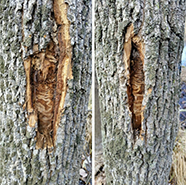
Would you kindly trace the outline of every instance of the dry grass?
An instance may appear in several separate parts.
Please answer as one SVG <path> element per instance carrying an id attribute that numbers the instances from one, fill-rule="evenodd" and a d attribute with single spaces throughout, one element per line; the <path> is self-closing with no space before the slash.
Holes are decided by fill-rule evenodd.
<path id="1" fill-rule="evenodd" d="M 170 181 L 172 185 L 186 185 L 186 131 L 181 129 L 180 129 L 178 134 L 175 147 L 173 153 L 173 157 L 171 173 L 171 177 Z"/>

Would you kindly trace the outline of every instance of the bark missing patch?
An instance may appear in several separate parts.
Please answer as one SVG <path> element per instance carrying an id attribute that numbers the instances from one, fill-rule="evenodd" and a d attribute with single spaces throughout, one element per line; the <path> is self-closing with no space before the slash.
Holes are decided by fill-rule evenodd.
<path id="1" fill-rule="evenodd" d="M 127 29 L 125 36 L 124 51 L 124 57 L 125 69 L 125 74 L 128 80 L 127 85 L 128 105 L 130 110 L 132 114 L 132 125 L 133 129 L 137 129 L 141 130 L 141 125 L 143 116 L 142 105 L 143 98 L 145 91 L 145 81 L 143 69 L 144 61 L 144 46 L 143 42 L 138 35 L 134 35 L 133 30 L 133 24 L 131 24 Z"/>
<path id="2" fill-rule="evenodd" d="M 60 117 L 64 107 L 65 98 L 67 90 L 67 80 L 72 78 L 71 60 L 72 54 L 72 50 L 69 31 L 70 23 L 67 17 L 67 13 L 68 5 L 62 0 L 54 0 L 54 12 L 56 23 L 58 28 L 57 33 L 57 38 L 53 38 L 52 41 L 57 39 L 57 43 L 53 41 L 50 42 L 45 50 L 38 52 L 38 45 L 33 46 L 34 54 L 28 57 L 24 62 L 25 69 L 26 73 L 27 83 L 26 91 L 27 99 L 27 108 L 29 116 L 29 126 L 34 127 L 37 122 L 38 126 L 36 138 L 36 148 L 52 147 L 55 145 L 57 129 L 60 121 Z"/>
<path id="3" fill-rule="evenodd" d="M 54 122 L 55 126 L 53 131 L 54 133 L 54 142 L 56 139 L 56 134 L 58 125 L 60 121 L 60 116 L 62 108 L 63 110 L 67 88 L 66 84 L 68 79 L 72 79 L 73 78 L 71 65 L 72 51 L 71 42 L 69 30 L 70 30 L 70 22 L 67 17 L 68 4 L 63 1 L 65 0 L 55 0 L 53 5 L 54 9 L 54 14 L 56 22 L 58 26 L 58 33 L 59 53 L 60 51 L 59 60 L 59 67 L 57 76 L 58 82 L 57 80 L 56 96 L 55 109 Z"/>

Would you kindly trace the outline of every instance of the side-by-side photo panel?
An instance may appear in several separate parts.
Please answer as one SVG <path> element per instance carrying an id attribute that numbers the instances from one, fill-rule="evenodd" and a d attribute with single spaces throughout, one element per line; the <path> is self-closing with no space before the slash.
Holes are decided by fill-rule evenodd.
<path id="1" fill-rule="evenodd" d="M 186 185 L 186 179 L 186 49 L 186 1 L 138 0 L 133 1 L 121 0 L 27 0 L 6 1 L 2 0 L 0 4 L 0 133 L 0 185 L 152 185 Z"/>

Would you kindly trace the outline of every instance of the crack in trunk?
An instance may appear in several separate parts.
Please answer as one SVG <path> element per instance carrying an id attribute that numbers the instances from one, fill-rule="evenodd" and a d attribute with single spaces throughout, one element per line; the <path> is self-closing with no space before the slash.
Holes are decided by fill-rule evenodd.
<path id="1" fill-rule="evenodd" d="M 34 54 L 29 56 L 28 58 L 24 60 L 24 64 L 26 73 L 27 83 L 26 91 L 27 99 L 27 108 L 29 116 L 29 126 L 34 128 L 37 122 L 38 125 L 36 139 L 36 148 L 50 148 L 55 146 L 56 136 L 58 126 L 60 122 L 61 113 L 63 112 L 66 93 L 67 91 L 67 80 L 73 78 L 72 73 L 71 64 L 72 50 L 69 30 L 70 26 L 70 22 L 67 18 L 67 14 L 68 6 L 63 0 L 55 0 L 53 4 L 54 11 L 54 15 L 57 26 L 57 34 L 54 33 L 55 36 L 51 40 L 46 49 L 42 49 L 40 52 L 38 45 L 34 45 L 33 48 Z"/>
<path id="2" fill-rule="evenodd" d="M 132 119 L 131 117 L 132 124 L 132 128 L 136 130 L 141 130 L 141 126 L 143 115 L 142 107 L 142 103 L 145 91 L 145 80 L 143 68 L 144 64 L 144 44 L 140 37 L 137 35 L 134 36 L 133 29 L 133 24 L 131 24 L 127 29 L 125 37 L 124 50 L 124 57 L 125 69 L 126 69 L 125 73 L 128 80 L 127 85 L 128 104 L 130 112 L 132 113 Z"/>

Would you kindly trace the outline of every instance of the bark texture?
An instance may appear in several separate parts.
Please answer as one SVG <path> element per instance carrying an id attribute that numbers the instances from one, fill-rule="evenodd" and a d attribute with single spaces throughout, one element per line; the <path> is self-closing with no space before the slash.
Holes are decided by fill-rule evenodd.
<path id="1" fill-rule="evenodd" d="M 85 139 L 85 128 L 91 80 L 91 1 L 78 1 L 71 0 L 67 1 L 57 0 L 54 2 L 51 0 L 20 0 L 10 1 L 0 0 L 0 32 L 1 36 L 0 41 L 0 137 L 0 184 L 74 184 L 79 184 L 79 171 L 83 146 Z M 41 76 L 35 75 L 38 81 L 38 85 L 34 80 L 30 81 L 31 90 L 36 91 L 35 105 L 40 102 L 38 100 L 44 92 L 44 88 L 53 88 L 53 82 L 57 80 L 57 90 L 51 90 L 41 102 L 40 109 L 37 109 L 38 118 L 33 117 L 30 122 L 29 116 L 32 115 L 28 108 L 28 96 L 29 92 L 26 86 L 28 86 L 28 77 L 34 79 L 34 75 L 28 75 L 27 66 L 37 66 L 37 59 L 42 59 L 43 53 L 46 54 L 42 64 L 44 67 Z M 63 115 L 54 130 L 50 132 L 50 128 L 54 128 L 50 119 L 47 114 L 47 107 L 44 113 L 46 117 L 42 116 L 42 108 L 43 101 L 47 106 L 47 100 L 51 93 L 53 94 L 51 99 L 48 104 L 56 104 L 50 102 L 59 95 L 65 100 L 62 105 L 60 110 Z M 53 3 L 61 3 L 60 11 L 63 5 L 66 11 L 68 20 L 64 20 L 60 25 L 60 19 L 59 12 L 55 13 Z M 73 79 L 68 78 L 64 71 L 65 61 L 63 61 L 65 57 L 70 58 L 72 65 L 72 73 Z M 70 22 L 69 34 L 71 39 L 68 41 L 59 39 L 66 37 L 64 29 L 68 21 Z M 64 86 L 60 87 L 56 71 L 61 69 L 66 78 L 61 80 Z M 42 146 L 36 146 L 38 139 L 38 133 L 43 137 Z M 37 120 L 41 117 L 50 122 L 47 126 Z M 50 133 L 55 142 L 46 140 L 45 136 Z M 50 85 L 45 86 L 43 80 L 48 78 L 48 76 L 52 77 L 46 82 Z M 34 87 L 35 85 L 44 87 L 37 93 L 38 89 Z M 67 46 L 67 41 L 71 46 L 71 51 Z M 42 71 L 34 70 L 37 74 Z M 30 58 L 34 58 L 29 65 Z M 24 68 L 24 61 L 28 62 Z M 56 132 L 55 138 L 52 136 Z M 51 66 L 50 70 L 47 65 Z M 44 135 L 45 129 L 47 134 Z M 64 90 L 66 94 L 62 94 Z M 34 105 L 32 101 L 30 105 Z M 54 53 L 57 53 L 54 58 Z M 27 103 L 27 108 L 24 107 Z"/>
<path id="2" fill-rule="evenodd" d="M 185 0 L 178 1 L 174 0 L 162 1 L 164 0 L 139 0 L 131 1 L 125 0 L 121 1 L 117 0 L 97 0 L 95 7 L 95 26 L 96 68 L 99 90 L 102 123 L 103 145 L 107 182 L 109 184 L 142 185 L 164 185 L 168 184 L 169 173 L 172 159 L 172 151 L 174 146 L 174 142 L 178 129 L 178 104 L 180 88 L 180 69 L 181 53 L 183 48 L 185 9 Z"/>

